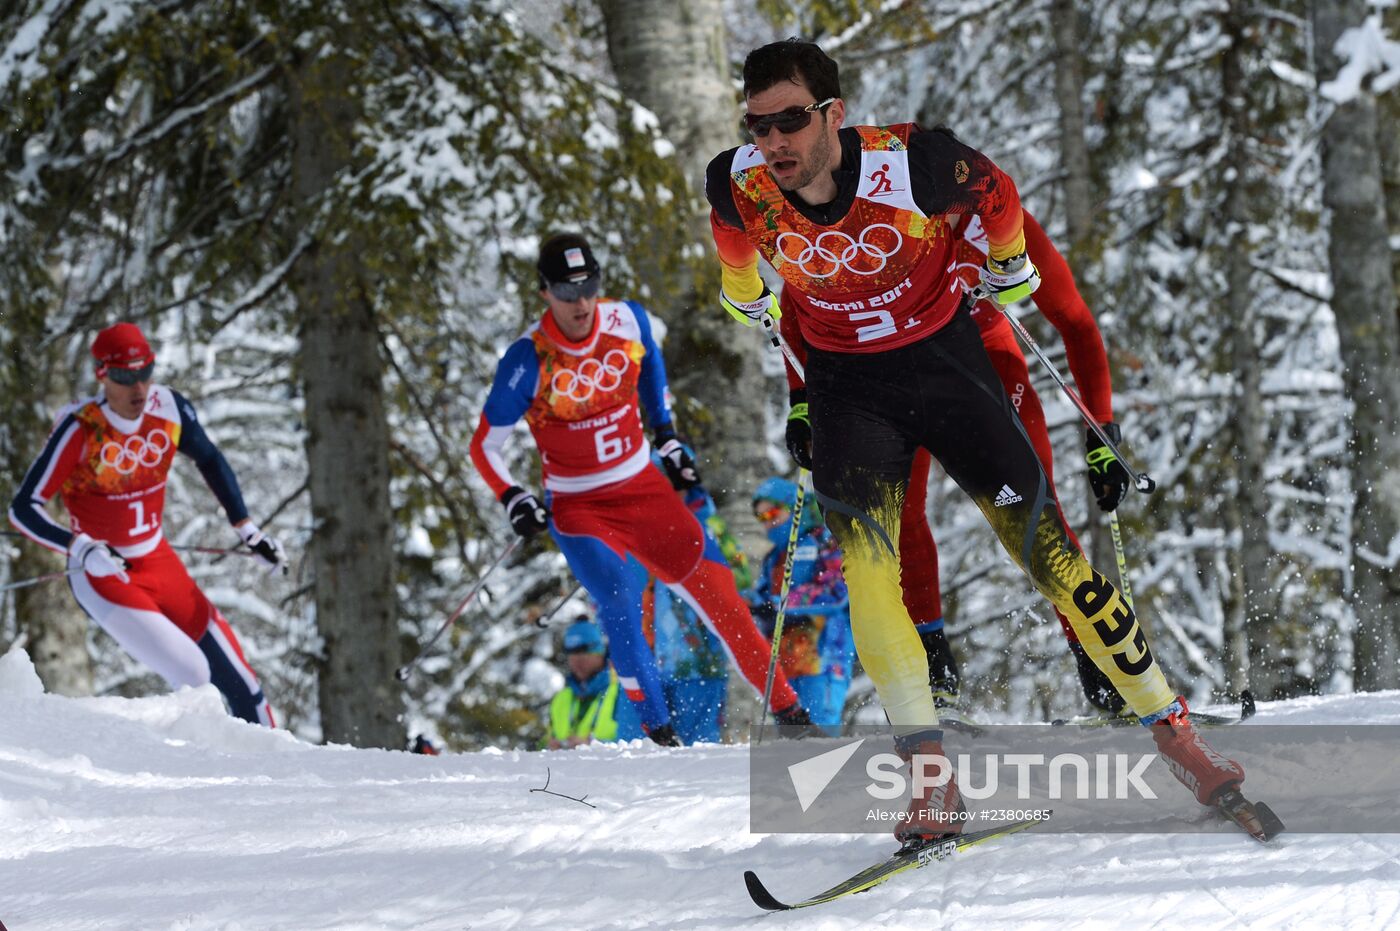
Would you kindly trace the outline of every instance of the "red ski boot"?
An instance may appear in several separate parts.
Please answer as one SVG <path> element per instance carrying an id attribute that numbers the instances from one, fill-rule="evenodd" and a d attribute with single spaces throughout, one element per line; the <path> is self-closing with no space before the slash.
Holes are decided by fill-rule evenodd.
<path id="1" fill-rule="evenodd" d="M 966 819 L 966 808 L 953 776 L 951 764 L 944 755 L 941 744 L 942 730 L 930 730 L 896 739 L 896 748 L 901 758 L 911 763 L 911 801 L 906 817 L 895 830 L 895 836 L 905 850 L 916 849 L 961 833 Z M 940 783 L 940 769 L 947 772 L 947 780 Z M 934 761 L 935 755 L 944 759 Z"/>
<path id="2" fill-rule="evenodd" d="M 1179 697 L 1150 722 L 1150 730 L 1159 752 L 1175 777 L 1194 793 L 1198 801 L 1205 806 L 1215 804 L 1221 794 L 1232 788 L 1237 789 L 1245 777 L 1242 766 L 1215 751 L 1193 727 L 1184 697 Z"/>

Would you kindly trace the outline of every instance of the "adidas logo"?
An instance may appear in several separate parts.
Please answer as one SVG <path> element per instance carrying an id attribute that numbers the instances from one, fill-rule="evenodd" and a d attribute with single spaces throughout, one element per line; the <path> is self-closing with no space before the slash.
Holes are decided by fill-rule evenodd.
<path id="1" fill-rule="evenodd" d="M 1001 507 L 1023 501 L 1022 496 L 1016 493 L 1008 485 L 1004 485 L 998 493 L 994 501 L 994 507 Z"/>

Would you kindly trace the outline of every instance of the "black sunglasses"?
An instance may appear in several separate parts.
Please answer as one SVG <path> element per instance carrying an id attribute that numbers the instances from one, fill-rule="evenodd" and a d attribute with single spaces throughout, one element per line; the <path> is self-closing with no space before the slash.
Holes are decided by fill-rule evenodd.
<path id="1" fill-rule="evenodd" d="M 754 138 L 765 138 L 771 129 L 776 129 L 786 135 L 794 134 L 804 129 L 810 124 L 813 114 L 821 111 L 835 102 L 837 98 L 832 97 L 803 107 L 799 106 L 790 107 L 776 113 L 758 115 L 748 114 L 743 118 L 744 126 Z"/>
<path id="2" fill-rule="evenodd" d="M 558 300 L 569 302 L 597 296 L 601 287 L 601 275 L 594 274 L 575 282 L 548 282 L 546 286 L 548 291 Z"/>
<path id="3" fill-rule="evenodd" d="M 141 368 L 137 369 L 110 367 L 107 370 L 106 375 L 111 381 L 124 386 L 131 386 L 141 382 L 146 382 L 151 379 L 154 367 L 154 361 Z"/>

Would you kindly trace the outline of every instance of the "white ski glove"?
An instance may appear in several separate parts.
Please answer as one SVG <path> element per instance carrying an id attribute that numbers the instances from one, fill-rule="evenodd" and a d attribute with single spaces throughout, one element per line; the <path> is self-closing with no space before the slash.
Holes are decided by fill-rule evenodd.
<path id="1" fill-rule="evenodd" d="M 995 260 L 989 255 L 981 273 L 981 280 L 995 302 L 1003 307 L 1030 296 L 1039 287 L 1041 279 L 1038 271 L 1024 252 L 1003 261 Z"/>
<path id="2" fill-rule="evenodd" d="M 131 581 L 128 572 L 129 564 L 117 551 L 104 541 L 97 540 L 85 533 L 77 533 L 70 544 L 70 553 L 87 574 L 95 578 L 109 577 L 114 576 L 124 583 Z"/>
<path id="3" fill-rule="evenodd" d="M 731 317 L 745 326 L 752 327 L 760 322 L 765 314 L 770 315 L 775 321 L 781 317 L 781 311 L 778 299 L 764 283 L 761 293 L 753 301 L 738 301 L 731 298 L 722 291 L 720 297 L 721 304 Z"/>

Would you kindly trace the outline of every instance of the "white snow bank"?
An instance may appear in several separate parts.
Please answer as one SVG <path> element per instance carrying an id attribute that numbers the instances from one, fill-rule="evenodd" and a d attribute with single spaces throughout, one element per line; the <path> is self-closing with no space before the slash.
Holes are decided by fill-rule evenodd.
<path id="1" fill-rule="evenodd" d="M 31 698 L 44 694 L 43 686 L 27 653 L 21 649 L 13 648 L 0 658 L 0 698 Z"/>
<path id="2" fill-rule="evenodd" d="M 558 752 L 496 751 L 428 757 L 396 752 L 313 746 L 227 717 L 210 688 L 145 699 L 72 699 L 43 694 L 22 651 L 0 657 L 0 921 L 15 931 L 78 929 L 269 931 L 502 928 L 731 928 L 735 926 L 853 928 L 1075 928 L 1385 927 L 1400 917 L 1400 836 L 1284 836 L 1265 849 L 1241 835 L 1025 835 L 973 851 L 817 911 L 764 917 L 743 891 L 742 872 L 754 868 L 778 896 L 798 896 L 826 887 L 891 849 L 887 836 L 754 835 L 748 831 L 747 752 L 744 747 L 708 746 L 671 750 L 640 743 Z M 1261 706 L 1260 721 L 1289 723 L 1400 722 L 1400 692 L 1310 699 Z M 538 792 L 549 776 L 549 789 L 585 799 L 589 804 Z"/>

